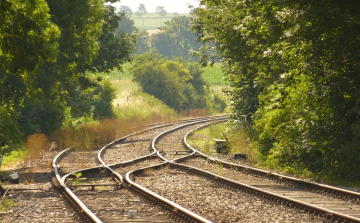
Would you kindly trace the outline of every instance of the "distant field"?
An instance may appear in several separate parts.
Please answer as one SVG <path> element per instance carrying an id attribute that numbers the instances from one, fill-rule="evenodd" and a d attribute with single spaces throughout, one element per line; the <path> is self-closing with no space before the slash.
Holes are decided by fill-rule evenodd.
<path id="1" fill-rule="evenodd" d="M 132 15 L 131 19 L 133 19 L 137 28 L 143 30 L 152 30 L 157 29 L 162 26 L 163 26 L 166 21 L 170 20 L 174 17 L 172 14 L 168 14 L 166 17 L 160 18 L 160 16 L 158 14 L 154 13 L 146 13 L 144 17 L 144 26 L 143 23 L 143 19 L 135 15 Z M 181 15 L 189 15 L 187 14 L 178 14 Z"/>

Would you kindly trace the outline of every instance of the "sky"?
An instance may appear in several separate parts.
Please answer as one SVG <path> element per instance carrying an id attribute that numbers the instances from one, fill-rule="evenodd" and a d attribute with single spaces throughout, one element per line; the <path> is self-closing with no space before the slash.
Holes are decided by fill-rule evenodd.
<path id="1" fill-rule="evenodd" d="M 186 5 L 190 4 L 198 8 L 199 4 L 197 0 L 120 0 L 120 4 L 119 2 L 113 4 L 114 7 L 115 5 L 118 9 L 119 8 L 123 5 L 129 6 L 132 10 L 134 12 L 135 12 L 139 4 L 145 4 L 145 5 L 147 12 L 155 12 L 157 6 L 163 6 L 165 10 L 169 13 L 175 13 L 173 12 L 182 13 L 190 13 L 190 9 L 186 7 L 188 6 Z"/>

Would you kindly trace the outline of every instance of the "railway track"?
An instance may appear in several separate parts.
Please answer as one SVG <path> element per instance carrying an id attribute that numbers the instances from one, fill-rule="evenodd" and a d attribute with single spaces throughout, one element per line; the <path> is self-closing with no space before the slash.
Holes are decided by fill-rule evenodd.
<path id="1" fill-rule="evenodd" d="M 177 218 L 178 214 L 171 214 L 167 209 L 160 205 L 155 209 L 153 205 L 154 202 L 136 190 L 126 186 L 121 174 L 125 174 L 129 170 L 158 163 L 162 160 L 156 157 L 156 151 L 151 151 L 150 144 L 152 138 L 160 132 L 167 128 L 184 125 L 184 123 L 176 123 L 178 124 L 153 126 L 147 130 L 134 134 L 132 134 L 109 144 L 99 151 L 97 155 L 98 162 L 95 162 L 97 166 L 90 168 L 77 170 L 73 160 L 77 160 L 76 154 L 69 149 L 64 151 L 55 158 L 53 163 L 53 167 L 60 185 L 66 193 L 74 207 L 75 211 L 79 216 L 80 221 L 89 222 L 138 222 L 142 220 L 145 222 L 173 222 L 172 218 Z M 129 217 L 128 215 L 133 215 L 133 207 L 137 208 L 136 218 Z M 91 162 L 94 166 L 94 159 L 91 157 L 85 157 Z M 203 119 L 189 120 L 192 121 L 209 121 L 210 119 Z M 104 162 L 103 157 L 108 162 L 117 161 L 117 163 L 107 164 Z M 135 157 L 129 157 L 129 154 L 137 153 Z M 74 176 L 81 173 L 79 180 Z M 73 182 L 78 183 L 81 181 L 77 186 L 70 183 Z M 133 151 L 134 145 L 137 149 L 137 151 Z M 80 163 L 81 167 L 84 164 Z"/>
<path id="2" fill-rule="evenodd" d="M 360 222 L 359 213 L 360 194 L 326 186 L 312 183 L 238 164 L 233 164 L 206 156 L 199 151 L 189 146 L 185 139 L 193 129 L 203 127 L 205 122 L 215 121 L 208 118 L 185 123 L 162 126 L 153 126 L 149 129 L 140 133 L 130 135 L 108 145 L 99 151 L 97 155 L 98 162 L 92 159 L 91 164 L 97 163 L 95 167 L 81 170 L 66 166 L 59 181 L 67 195 L 76 199 L 70 202 L 78 209 L 80 221 L 97 222 L 171 222 L 175 221 L 192 222 L 255 222 L 262 221 L 313 222 L 334 221 L 343 222 Z M 79 185 L 70 185 L 70 182 L 80 181 L 73 176 L 81 171 L 83 179 Z M 67 159 L 69 163 L 73 158 L 68 157 L 64 159 L 54 159 L 54 170 L 57 171 L 58 164 Z M 58 158 L 66 155 L 68 151 L 64 151 Z M 133 213 L 136 217 L 130 217 Z"/>

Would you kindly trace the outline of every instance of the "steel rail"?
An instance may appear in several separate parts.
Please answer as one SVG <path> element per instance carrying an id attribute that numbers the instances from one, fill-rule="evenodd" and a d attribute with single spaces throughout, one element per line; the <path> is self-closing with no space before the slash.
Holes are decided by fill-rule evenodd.
<path id="1" fill-rule="evenodd" d="M 208 123 L 188 132 L 184 137 L 184 142 L 185 146 L 200 155 L 204 157 L 211 162 L 217 163 L 221 163 L 223 165 L 228 168 L 232 167 L 236 167 L 238 170 L 247 171 L 247 173 L 251 173 L 256 176 L 265 178 L 270 179 L 274 181 L 281 182 L 286 185 L 294 187 L 303 188 L 310 188 L 314 191 L 324 191 L 324 193 L 328 192 L 329 193 L 333 193 L 332 197 L 345 199 L 347 198 L 356 202 L 360 204 L 360 193 L 343 189 L 338 188 L 327 185 L 316 183 L 309 182 L 299 179 L 264 170 L 248 166 L 241 165 L 239 164 L 235 164 L 220 160 L 206 155 L 192 147 L 191 147 L 187 141 L 187 137 L 195 131 L 202 128 L 203 128 L 214 123 Z"/>
<path id="2" fill-rule="evenodd" d="M 360 222 L 360 219 L 347 215 L 316 206 L 290 198 L 270 192 L 248 185 L 238 182 L 204 170 L 198 168 L 172 162 L 169 162 L 169 166 L 184 170 L 191 174 L 195 174 L 206 178 L 209 180 L 220 183 L 220 186 L 230 189 L 234 189 L 244 191 L 251 194 L 258 196 L 269 201 L 277 203 L 284 204 L 291 207 L 297 207 L 303 210 L 317 214 L 322 216 L 331 218 L 334 220 L 340 220 L 354 222 Z"/>

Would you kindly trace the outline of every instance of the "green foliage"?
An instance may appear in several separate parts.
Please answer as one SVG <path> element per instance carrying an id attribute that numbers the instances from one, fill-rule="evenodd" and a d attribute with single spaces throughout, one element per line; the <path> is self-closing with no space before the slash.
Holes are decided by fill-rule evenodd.
<path id="1" fill-rule="evenodd" d="M 165 22 L 165 26 L 160 28 L 161 32 L 157 34 L 151 35 L 151 47 L 160 54 L 166 57 L 171 58 L 179 56 L 185 59 L 190 59 L 190 53 L 189 55 L 190 50 L 198 50 L 202 43 L 196 43 L 196 33 L 190 30 L 190 18 L 185 16 L 180 16 L 171 19 L 170 21 Z"/>
<path id="2" fill-rule="evenodd" d="M 100 84 L 97 85 L 93 92 L 93 105 L 94 109 L 93 114 L 95 119 L 99 119 L 103 117 L 113 117 L 113 107 L 112 102 L 113 100 L 116 96 L 115 91 L 116 93 L 116 88 L 112 86 L 112 85 L 108 79 L 103 79 Z"/>
<path id="3" fill-rule="evenodd" d="M 356 1 L 348 1 L 344 3 L 336 1 L 278 1 L 223 1 L 217 2 L 204 0 L 200 3 L 206 7 L 199 7 L 194 12 L 193 29 L 197 30 L 201 41 L 214 43 L 217 51 L 221 54 L 226 79 L 231 82 L 233 89 L 230 93 L 234 120 L 239 120 L 242 115 L 246 115 L 258 133 L 253 139 L 262 156 L 263 162 L 269 166 L 281 170 L 308 171 L 330 179 L 340 178 L 347 179 L 360 179 L 359 172 L 354 171 L 357 167 L 360 150 L 355 146 L 360 136 L 357 127 L 360 121 L 359 114 L 359 95 L 357 87 L 360 83 L 359 49 L 360 45 L 359 32 L 360 23 L 359 16 L 360 3 Z M 200 50 L 201 62 L 205 64 L 217 56 L 211 54 L 211 49 L 204 45 Z"/>
<path id="4" fill-rule="evenodd" d="M 160 27 L 161 27 L 163 23 L 162 22 L 162 18 L 166 16 L 167 15 L 167 11 L 165 10 L 163 6 L 157 6 L 156 9 L 156 13 L 159 14 L 160 18 Z"/>
<path id="5" fill-rule="evenodd" d="M 115 67 L 122 70 L 122 64 L 126 62 L 130 61 L 130 55 L 135 51 L 136 35 L 130 31 L 131 27 L 131 23 L 129 23 L 129 19 L 123 14 L 120 16 L 115 13 L 115 8 L 111 6 L 107 6 L 108 11 L 105 15 L 104 19 L 104 23 L 102 27 L 102 34 L 98 40 L 100 48 L 98 52 L 98 56 L 92 63 L 90 67 L 98 71 L 103 72 L 110 72 L 111 69 Z M 126 32 L 122 31 L 115 31 L 122 29 L 126 29 Z M 123 23 L 122 20 L 126 20 Z M 129 25 L 126 28 L 125 25 Z"/>
<path id="6" fill-rule="evenodd" d="M 42 0 L 28 1 L 21 1 L 5 0 L 0 2 L 0 82 L 1 86 L 0 91 L 0 106 L 11 107 L 16 104 L 20 104 L 27 91 L 27 85 L 33 78 L 30 72 L 34 71 L 41 63 L 48 61 L 55 61 L 58 53 L 58 43 L 56 41 L 60 34 L 59 28 L 54 23 L 49 21 L 50 17 L 49 10 L 47 6 L 46 1 Z"/>
<path id="7" fill-rule="evenodd" d="M 114 31 L 119 27 L 119 21 L 124 17 L 114 14 L 114 8 L 104 6 L 105 1 L 89 0 L 76 0 L 72 1 L 62 0 L 47 0 L 21 1 L 5 0 L 0 2 L 0 126 L 0 146 L 3 153 L 15 143 L 19 143 L 25 136 L 35 133 L 44 133 L 49 136 L 57 129 L 67 125 L 90 121 L 106 116 L 113 116 L 112 100 L 115 96 L 115 91 L 107 80 L 100 79 L 85 74 L 86 69 L 93 68 L 103 71 L 107 71 L 115 67 L 122 69 L 121 65 L 129 60 L 130 55 L 135 49 L 135 34 L 128 34 Z"/>
<path id="8" fill-rule="evenodd" d="M 16 120 L 18 118 L 14 110 L 7 110 L 3 107 L 0 106 L 0 146 L 1 152 L 0 150 L 0 155 L 4 155 L 8 148 L 8 146 L 14 143 L 19 143 L 19 141 L 22 137 L 22 133 L 19 128 L 19 126 Z"/>
<path id="9" fill-rule="evenodd" d="M 163 6 L 157 6 L 156 9 L 156 13 L 159 14 L 160 17 L 163 17 L 167 15 L 167 12 Z"/>
<path id="10" fill-rule="evenodd" d="M 128 103 L 120 105 L 119 107 L 115 109 L 115 113 L 118 118 L 124 120 L 132 119 L 136 117 L 139 118 L 147 118 L 158 115 L 166 117 L 170 116 L 171 117 L 176 117 L 177 115 L 175 110 L 167 106 L 160 100 L 153 96 L 143 92 L 133 92 L 132 98 Z"/>
<path id="11" fill-rule="evenodd" d="M 119 69 L 115 68 L 108 73 L 97 73 L 97 75 L 99 75 L 103 78 L 108 78 L 111 80 L 132 80 L 133 78 L 132 74 L 131 74 L 130 70 L 132 66 L 130 62 L 128 62 L 123 65 L 122 70 L 117 70 Z"/>
<path id="12" fill-rule="evenodd" d="M 22 149 L 20 145 L 13 145 L 13 149 L 11 145 L 10 147 L 5 155 L 2 165 L 2 166 L 6 166 L 11 163 L 18 163 L 26 158 L 28 154 L 28 151 L 23 148 Z"/>

